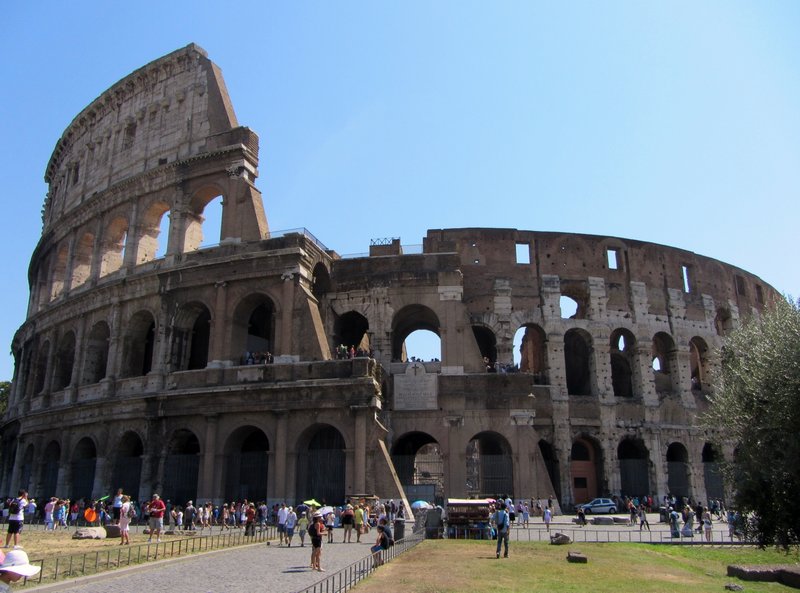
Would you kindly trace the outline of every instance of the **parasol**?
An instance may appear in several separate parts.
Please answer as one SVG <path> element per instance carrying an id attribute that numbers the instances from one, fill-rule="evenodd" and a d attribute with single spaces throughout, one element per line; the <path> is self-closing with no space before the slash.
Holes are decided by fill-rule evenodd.
<path id="1" fill-rule="evenodd" d="M 430 508 L 431 505 L 427 502 L 422 500 L 417 500 L 411 504 L 412 509 L 417 510 Z"/>
<path id="2" fill-rule="evenodd" d="M 304 501 L 303 500 L 303 504 L 316 507 L 320 507 L 321 505 L 319 502 L 312 498 L 312 499 Z"/>
<path id="3" fill-rule="evenodd" d="M 325 506 L 319 509 L 320 514 L 324 517 L 329 514 L 334 512 L 334 511 L 333 507 L 329 506 Z"/>

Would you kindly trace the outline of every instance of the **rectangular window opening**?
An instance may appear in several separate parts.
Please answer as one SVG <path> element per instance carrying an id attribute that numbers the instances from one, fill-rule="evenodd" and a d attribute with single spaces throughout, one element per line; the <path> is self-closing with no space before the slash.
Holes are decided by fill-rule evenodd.
<path id="1" fill-rule="evenodd" d="M 756 285 L 756 299 L 758 303 L 763 304 L 764 300 L 763 291 L 763 289 L 761 285 Z"/>
<path id="2" fill-rule="evenodd" d="M 516 264 L 530 264 L 530 243 L 516 243 Z"/>
<path id="3" fill-rule="evenodd" d="M 615 270 L 619 269 L 619 252 L 615 249 L 607 249 L 607 264 L 609 270 Z"/>
<path id="4" fill-rule="evenodd" d="M 746 296 L 746 287 L 744 278 L 739 275 L 735 275 L 735 282 L 737 294 L 741 296 Z"/>
<path id="5" fill-rule="evenodd" d="M 692 286 L 691 277 L 691 270 L 689 266 L 683 264 L 682 269 L 683 289 L 685 293 L 691 293 Z"/>

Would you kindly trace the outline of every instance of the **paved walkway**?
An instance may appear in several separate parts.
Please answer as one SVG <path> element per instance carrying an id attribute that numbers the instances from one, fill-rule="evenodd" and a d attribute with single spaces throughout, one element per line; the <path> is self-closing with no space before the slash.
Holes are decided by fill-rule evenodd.
<path id="1" fill-rule="evenodd" d="M 32 592 L 57 591 L 61 593 L 129 593 L 134 590 L 149 593 L 238 593 L 242 592 L 293 593 L 303 589 L 370 554 L 369 548 L 374 542 L 371 533 L 361 544 L 324 543 L 322 555 L 322 567 L 326 572 L 320 573 L 309 568 L 311 548 L 307 541 L 305 548 L 295 544 L 291 548 L 260 544 L 216 551 L 176 560 L 167 560 L 118 570 L 90 577 L 62 581 L 49 585 L 23 589 Z M 336 535 L 341 538 L 341 532 L 337 531 Z"/>

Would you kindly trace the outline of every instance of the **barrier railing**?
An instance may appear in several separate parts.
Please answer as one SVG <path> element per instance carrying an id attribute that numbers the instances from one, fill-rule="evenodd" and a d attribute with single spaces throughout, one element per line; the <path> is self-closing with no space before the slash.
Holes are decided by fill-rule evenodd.
<path id="1" fill-rule="evenodd" d="M 424 533 L 415 533 L 405 538 L 396 541 L 394 546 L 382 551 L 378 556 L 377 561 L 372 554 L 361 559 L 307 588 L 301 590 L 296 593 L 342 593 L 352 588 L 360 581 L 368 576 L 380 566 L 390 561 L 414 547 L 424 540 Z"/>
<path id="2" fill-rule="evenodd" d="M 25 580 L 24 585 L 35 585 L 48 584 L 63 579 L 87 576 L 123 567 L 219 549 L 264 542 L 277 538 L 276 527 L 269 526 L 245 537 L 243 530 L 190 537 L 184 537 L 157 542 L 120 546 L 79 554 L 60 555 L 41 559 L 31 559 L 30 563 L 42 567 L 38 575 Z"/>

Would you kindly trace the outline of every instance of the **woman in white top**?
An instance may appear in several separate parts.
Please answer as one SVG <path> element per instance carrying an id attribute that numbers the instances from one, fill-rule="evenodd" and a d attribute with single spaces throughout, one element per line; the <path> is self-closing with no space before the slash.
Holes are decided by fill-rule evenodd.
<path id="1" fill-rule="evenodd" d="M 120 545 L 130 545 L 129 532 L 129 526 L 131 519 L 130 514 L 131 506 L 130 497 L 126 495 L 121 495 L 121 505 L 119 509 L 119 518 L 120 536 L 121 538 Z"/>

